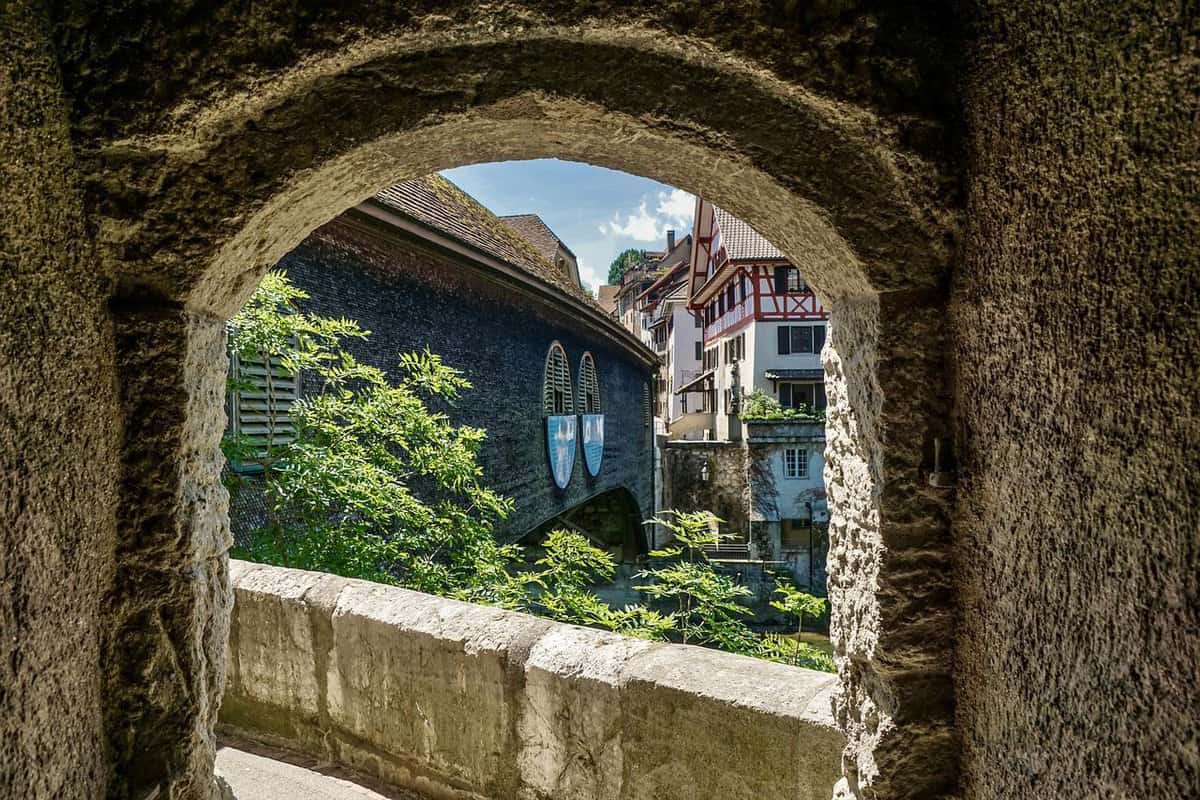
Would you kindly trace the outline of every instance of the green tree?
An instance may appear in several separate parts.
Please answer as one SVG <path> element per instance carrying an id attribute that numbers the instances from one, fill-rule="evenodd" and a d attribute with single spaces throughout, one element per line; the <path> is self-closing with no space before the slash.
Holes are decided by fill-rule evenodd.
<path id="1" fill-rule="evenodd" d="M 559 529 L 550 532 L 544 543 L 545 555 L 534 564 L 539 569 L 526 577 L 526 584 L 537 587 L 532 610 L 559 621 L 587 625 L 602 624 L 609 607 L 586 588 L 591 584 L 611 580 L 615 572 L 615 563 L 611 554 L 593 546 L 583 535 L 568 530 Z"/>
<path id="2" fill-rule="evenodd" d="M 645 251 L 631 248 L 624 251 L 614 258 L 610 265 L 608 276 L 608 285 L 619 284 L 627 271 L 646 260 Z"/>
<path id="3" fill-rule="evenodd" d="M 817 617 L 821 616 L 827 608 L 827 600 L 804 592 L 795 587 L 787 578 L 776 576 L 776 586 L 774 594 L 781 595 L 781 599 L 770 601 L 771 606 L 797 618 L 797 633 L 803 633 L 803 617 L 807 615 Z"/>
<path id="4" fill-rule="evenodd" d="M 836 666 L 831 656 L 814 645 L 780 634 L 768 633 L 761 638 L 755 655 L 762 659 L 825 672 L 836 672 Z"/>
<path id="5" fill-rule="evenodd" d="M 669 546 L 651 552 L 650 557 L 667 562 L 640 572 L 638 577 L 648 578 L 651 582 L 635 587 L 650 597 L 674 604 L 675 625 L 684 643 L 711 644 L 733 652 L 752 654 L 757 650 L 756 638 L 742 618 L 750 612 L 737 601 L 751 595 L 750 590 L 740 585 L 730 576 L 718 572 L 704 551 L 704 546 L 735 538 L 735 534 L 720 533 L 717 526 L 721 521 L 709 512 L 689 512 L 669 511 L 652 521 L 671 531 L 673 540 Z"/>
<path id="6" fill-rule="evenodd" d="M 401 585 L 418 590 L 512 606 L 520 599 L 505 568 L 517 555 L 516 547 L 499 544 L 493 536 L 494 524 L 509 513 L 511 502 L 483 485 L 476 455 L 486 433 L 480 428 L 452 425 L 445 414 L 431 410 L 427 402 L 451 403 L 471 384 L 430 351 L 398 354 L 398 377 L 391 381 L 381 369 L 359 362 L 344 346 L 348 340 L 364 340 L 370 335 L 351 320 L 321 317 L 303 312 L 297 304 L 308 296 L 290 283 L 282 272 L 272 272 L 228 327 L 230 348 L 244 368 L 230 380 L 230 391 L 247 388 L 248 364 L 271 365 L 264 372 L 268 411 L 265 437 L 226 436 L 223 446 L 230 461 L 257 465 L 266 503 L 266 522 L 233 551 L 238 557 Z M 318 383 L 321 390 L 286 407 L 276 401 L 274 386 L 282 376 L 301 374 Z M 413 491 L 414 483 L 427 487 L 432 500 Z"/>
<path id="7" fill-rule="evenodd" d="M 537 587 L 530 610 L 560 621 L 604 628 L 639 638 L 665 640 L 674 628 L 674 618 L 636 604 L 620 609 L 611 608 L 586 587 L 613 579 L 616 565 L 611 554 L 594 546 L 580 533 L 559 529 L 551 532 L 544 541 L 545 555 L 535 563 L 540 569 L 524 578 L 527 583 Z"/>

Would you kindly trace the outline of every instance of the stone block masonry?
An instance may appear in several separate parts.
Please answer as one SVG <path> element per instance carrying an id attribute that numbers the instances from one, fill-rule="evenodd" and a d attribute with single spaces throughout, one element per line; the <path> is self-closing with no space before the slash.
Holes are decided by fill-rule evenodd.
<path id="1" fill-rule="evenodd" d="M 234 561 L 231 568 L 235 600 L 221 723 L 226 733 L 308 754 L 431 797 L 536 800 L 676 800 L 788 798 L 792 800 L 827 800 L 840 772 L 839 759 L 844 742 L 829 710 L 835 676 L 690 646 L 654 643 L 362 581 Z"/>

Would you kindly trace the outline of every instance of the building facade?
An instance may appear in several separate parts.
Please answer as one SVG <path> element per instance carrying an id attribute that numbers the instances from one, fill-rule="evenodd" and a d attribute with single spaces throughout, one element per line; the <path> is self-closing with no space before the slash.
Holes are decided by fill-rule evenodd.
<path id="1" fill-rule="evenodd" d="M 828 334 L 829 316 L 795 265 L 746 223 L 704 199 L 698 197 L 692 238 L 694 242 L 686 273 L 678 277 L 678 290 L 664 289 L 651 330 L 666 328 L 667 308 L 678 336 L 673 349 L 675 371 L 670 375 L 672 396 L 663 474 L 665 502 L 690 510 L 709 509 L 722 518 L 725 532 L 735 534 L 745 559 L 785 564 L 799 585 L 823 594 L 828 512 L 823 480 L 825 437 L 823 417 L 826 401 L 820 354 Z M 683 353 L 689 333 L 693 343 L 691 360 Z M 686 315 L 693 323 L 680 325 Z"/>
<path id="2" fill-rule="evenodd" d="M 562 523 L 595 535 L 596 541 L 628 555 L 645 549 L 640 522 L 654 513 L 651 386 L 655 364 L 654 355 L 604 313 L 569 276 L 508 227 L 442 177 L 435 176 L 394 185 L 316 230 L 277 265 L 310 296 L 304 310 L 323 315 L 351 317 L 372 334 L 367 341 L 347 344 L 358 359 L 388 371 L 397 368 L 396 353 L 430 348 L 473 384 L 447 412 L 453 422 L 485 428 L 488 435 L 478 455 L 486 485 L 518 501 L 512 514 L 497 527 L 507 541 Z M 235 502 L 234 528 L 247 524 Z M 318 390 L 301 378 L 301 393 Z"/>
<path id="3" fill-rule="evenodd" d="M 696 243 L 692 254 L 688 288 L 689 308 L 701 316 L 703 335 L 702 373 L 695 380 L 675 390 L 684 393 L 701 391 L 709 395 L 706 405 L 711 414 L 711 439 L 734 441 L 742 439 L 743 427 L 739 417 L 745 397 L 761 391 L 784 407 L 823 414 L 826 403 L 820 353 L 828 334 L 829 314 L 804 279 L 800 269 L 746 223 L 704 199 L 698 197 L 693 236 Z"/>

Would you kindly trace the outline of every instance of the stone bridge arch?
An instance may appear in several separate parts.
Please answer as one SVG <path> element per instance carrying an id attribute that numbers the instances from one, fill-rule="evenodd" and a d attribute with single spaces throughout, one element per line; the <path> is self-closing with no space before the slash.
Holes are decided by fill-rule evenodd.
<path id="1" fill-rule="evenodd" d="M 107 687 L 115 774 L 134 795 L 156 784 L 197 781 L 211 759 L 211 722 L 219 689 L 228 591 L 222 571 L 228 534 L 217 447 L 223 420 L 222 322 L 248 296 L 265 270 L 315 227 L 389 183 L 470 162 L 551 156 L 579 160 L 645 175 L 706 196 L 745 219 L 797 261 L 835 318 L 825 358 L 830 403 L 827 480 L 832 510 L 829 573 L 842 691 L 835 710 L 849 741 L 844 760 L 846 790 L 863 796 L 914 797 L 952 790 L 957 778 L 953 715 L 949 493 L 926 484 L 936 440 L 952 439 L 943 323 L 956 217 L 940 165 L 902 144 L 911 137 L 894 118 L 813 92 L 702 40 L 626 25 L 575 27 L 545 24 L 502 35 L 473 26 L 358 40 L 264 75 L 226 75 L 228 87 L 143 114 L 117 136 L 89 138 L 82 154 L 87 206 L 97 221 L 99 254 L 113 285 L 111 305 L 125 418 L 121 507 L 135 509 L 135 531 L 118 551 L 118 587 L 108 656 L 122 665 Z M 124 676 L 158 663 L 168 643 L 186 642 L 196 662 L 167 670 L 199 703 L 181 705 L 125 684 Z M 166 632 L 144 626 L 148 602 L 137 579 L 148 563 L 165 584 Z M 133 717 L 140 723 L 127 738 L 112 737 Z M 148 467 L 171 464 L 168 481 Z"/>

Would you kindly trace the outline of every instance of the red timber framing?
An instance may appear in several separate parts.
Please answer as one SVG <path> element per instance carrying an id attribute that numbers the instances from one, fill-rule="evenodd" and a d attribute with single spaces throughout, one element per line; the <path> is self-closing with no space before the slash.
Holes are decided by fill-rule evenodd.
<path id="1" fill-rule="evenodd" d="M 703 339 L 706 346 L 721 337 L 736 331 L 753 321 L 775 322 L 786 321 L 823 321 L 829 318 L 828 312 L 810 290 L 780 294 L 775 292 L 775 268 L 782 265 L 778 262 L 740 265 L 721 280 L 719 290 L 710 294 L 709 287 L 705 287 L 704 295 L 711 298 L 701 306 L 693 306 L 699 314 L 706 315 L 705 309 L 718 303 L 717 299 L 727 292 L 730 285 L 735 287 L 735 304 L 726 307 L 723 314 L 713 312 L 714 320 L 703 326 Z M 741 289 L 743 276 L 747 291 L 746 299 L 742 300 Z"/>
<path id="2" fill-rule="evenodd" d="M 793 320 L 827 320 L 829 315 L 815 295 L 806 287 L 803 291 L 780 294 L 775 292 L 774 266 L 755 266 L 756 319 L 770 321 Z"/>
<path id="3" fill-rule="evenodd" d="M 784 258 L 752 259 L 732 259 L 722 240 L 722 231 L 711 203 L 698 197 L 693 232 L 693 248 L 689 272 L 688 307 L 703 319 L 703 340 L 706 345 L 755 321 L 819 321 L 828 319 L 828 313 L 804 282 L 800 272 Z M 776 282 L 776 272 L 781 269 L 796 270 L 793 275 L 797 291 L 779 292 L 789 281 Z"/>

